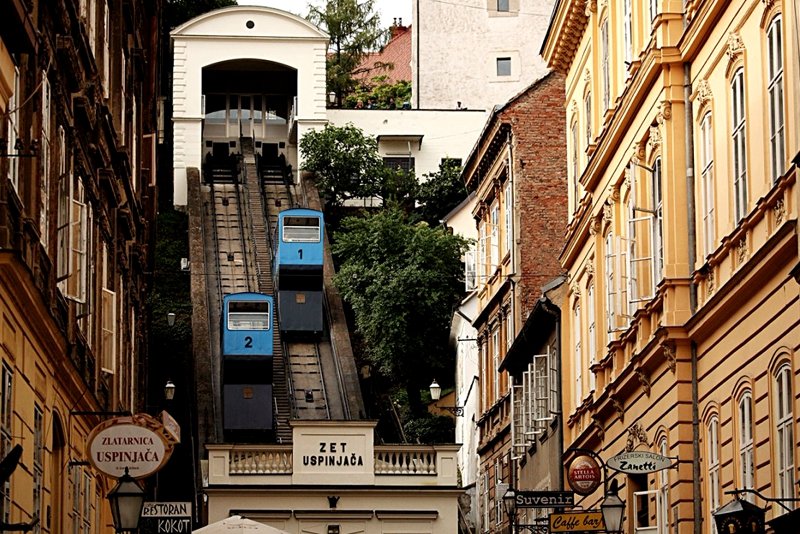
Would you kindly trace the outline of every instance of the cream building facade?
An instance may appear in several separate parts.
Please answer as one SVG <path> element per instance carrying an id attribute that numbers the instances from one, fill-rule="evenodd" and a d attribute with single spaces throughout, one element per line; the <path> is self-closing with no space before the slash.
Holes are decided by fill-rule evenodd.
<path id="1" fill-rule="evenodd" d="M 544 36 L 554 2 L 550 0 L 463 0 L 456 3 L 433 0 L 412 0 L 412 107 L 422 109 L 455 109 L 459 108 L 492 110 L 495 105 L 501 105 L 547 72 L 547 67 L 537 52 Z"/>
<path id="2" fill-rule="evenodd" d="M 752 0 L 732 3 L 712 2 L 565 0 L 558 3 L 542 53 L 550 66 L 566 75 L 566 134 L 570 189 L 569 224 L 561 261 L 568 272 L 570 291 L 563 305 L 565 446 L 591 449 L 606 459 L 624 450 L 645 449 L 676 459 L 675 468 L 641 475 L 615 474 L 627 505 L 625 532 L 714 533 L 713 513 L 733 498 L 732 489 L 752 490 L 739 495 L 765 509 L 767 521 L 785 513 L 785 508 L 764 499 L 782 499 L 787 509 L 797 508 L 797 434 L 800 310 L 798 283 L 797 179 L 800 144 L 798 13 L 795 2 Z M 581 500 L 583 507 L 596 507 L 602 498 L 600 491 Z"/>

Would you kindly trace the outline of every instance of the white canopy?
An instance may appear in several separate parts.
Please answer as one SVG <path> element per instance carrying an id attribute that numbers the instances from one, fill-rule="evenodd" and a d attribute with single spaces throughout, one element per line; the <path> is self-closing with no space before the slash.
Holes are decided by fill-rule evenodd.
<path id="1" fill-rule="evenodd" d="M 236 515 L 235 515 L 193 531 L 193 534 L 226 534 L 230 533 L 257 534 L 290 534 L 282 530 Z"/>

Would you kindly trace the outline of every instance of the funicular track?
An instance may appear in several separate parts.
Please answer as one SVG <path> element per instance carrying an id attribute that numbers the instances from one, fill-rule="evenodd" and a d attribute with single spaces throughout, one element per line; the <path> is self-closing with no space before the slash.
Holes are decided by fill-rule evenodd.
<path id="1" fill-rule="evenodd" d="M 286 364 L 287 391 L 291 404 L 293 418 L 319 420 L 323 419 L 344 418 L 341 409 L 337 409 L 342 403 L 339 387 L 333 388 L 333 395 L 326 386 L 326 375 L 324 371 L 321 355 L 330 353 L 330 339 L 325 335 L 319 340 L 301 340 L 281 339 L 282 353 L 287 355 Z M 274 250 L 278 215 L 280 211 L 301 205 L 295 186 L 291 185 L 284 168 L 274 165 L 262 166 L 260 179 L 264 212 L 264 218 L 269 224 L 270 250 Z"/>
<path id="2" fill-rule="evenodd" d="M 273 268 L 273 252 L 278 213 L 284 209 L 306 205 L 303 192 L 292 184 L 285 168 L 260 167 L 250 139 L 241 139 L 242 155 L 236 172 L 220 181 L 217 175 L 201 188 L 203 224 L 205 239 L 205 263 L 207 267 L 208 317 L 211 346 L 220 347 L 219 329 L 222 297 L 236 292 L 254 291 L 277 297 Z M 282 339 L 279 326 L 279 309 L 273 316 L 274 337 L 273 362 L 273 408 L 275 416 L 275 440 L 280 443 L 290 443 L 292 438 L 290 419 L 349 419 L 351 413 L 343 384 L 343 372 L 330 336 L 331 316 L 325 303 L 325 332 L 317 339 Z M 213 419 L 217 424 L 211 423 L 211 413 L 203 416 L 221 432 L 222 410 L 219 393 L 221 389 L 221 358 L 217 347 L 212 360 L 212 382 L 215 395 Z"/>

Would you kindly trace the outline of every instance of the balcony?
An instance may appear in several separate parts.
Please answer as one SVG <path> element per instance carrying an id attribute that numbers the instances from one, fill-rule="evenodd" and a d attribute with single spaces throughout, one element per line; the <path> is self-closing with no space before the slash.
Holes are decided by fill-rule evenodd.
<path id="1" fill-rule="evenodd" d="M 298 483 L 298 471 L 304 470 L 303 459 L 295 455 L 292 445 L 241 445 L 224 444 L 207 446 L 209 458 L 205 486 L 226 485 L 281 485 Z M 376 486 L 426 486 L 455 487 L 457 483 L 456 468 L 458 445 L 375 445 L 372 458 L 364 458 L 364 467 L 367 480 Z"/>

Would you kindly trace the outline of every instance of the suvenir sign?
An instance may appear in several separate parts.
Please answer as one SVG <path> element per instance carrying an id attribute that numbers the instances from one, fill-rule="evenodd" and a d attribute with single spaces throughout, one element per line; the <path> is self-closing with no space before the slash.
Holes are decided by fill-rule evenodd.
<path id="1" fill-rule="evenodd" d="M 88 439 L 87 448 L 90 463 L 101 473 L 117 478 L 121 477 L 126 471 L 134 478 L 142 478 L 153 474 L 162 467 L 171 454 L 172 446 L 164 436 L 163 428 L 157 420 L 144 413 L 131 416 L 113 418 L 100 424 L 93 430 Z"/>

